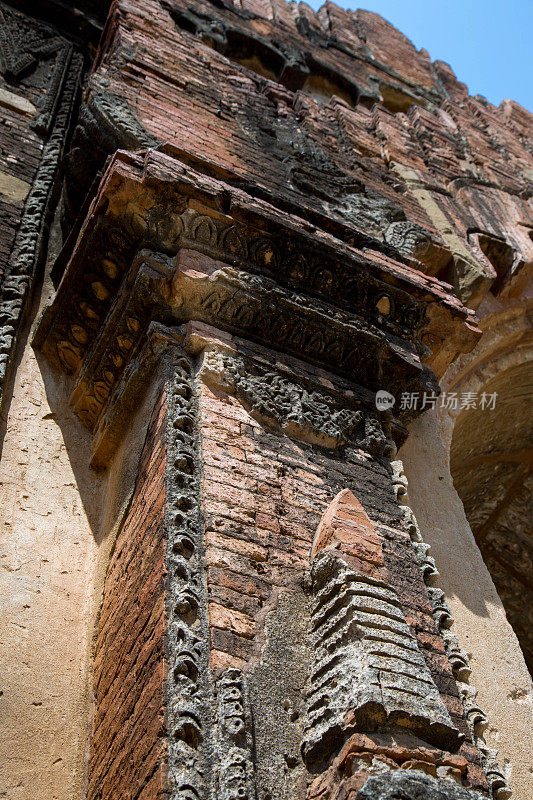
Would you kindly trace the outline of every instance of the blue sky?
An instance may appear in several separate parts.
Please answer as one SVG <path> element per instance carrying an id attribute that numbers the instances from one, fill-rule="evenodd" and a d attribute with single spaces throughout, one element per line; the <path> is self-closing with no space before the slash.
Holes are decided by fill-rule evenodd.
<path id="1" fill-rule="evenodd" d="M 336 0 L 337 4 L 345 8 L 364 8 L 382 15 L 410 38 L 418 49 L 425 48 L 433 60 L 440 59 L 450 64 L 459 80 L 467 84 L 472 95 L 481 94 L 497 106 L 504 98 L 511 98 L 533 112 L 533 48 L 531 44 L 533 25 L 533 0 L 358 0 Z M 318 9 L 322 3 L 315 0 L 307 0 L 314 9 Z"/>

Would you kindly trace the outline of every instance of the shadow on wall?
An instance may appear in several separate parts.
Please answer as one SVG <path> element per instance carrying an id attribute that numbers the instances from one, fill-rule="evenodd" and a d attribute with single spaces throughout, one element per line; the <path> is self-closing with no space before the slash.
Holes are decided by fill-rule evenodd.
<path id="1" fill-rule="evenodd" d="M 463 410 L 456 419 L 450 453 L 450 467 L 454 485 L 462 501 L 467 519 L 523 651 L 529 670 L 533 673 L 533 535 L 531 527 L 533 516 L 533 372 L 531 362 L 527 361 L 508 369 L 483 385 L 477 396 L 497 394 L 494 409 L 477 407 Z"/>
<path id="2" fill-rule="evenodd" d="M 27 460 L 37 457 L 39 463 L 37 469 L 43 476 L 44 485 L 52 473 L 60 471 L 57 461 L 59 448 L 67 456 L 70 468 L 63 471 L 67 480 L 70 469 L 74 478 L 74 484 L 95 542 L 98 547 L 112 528 L 133 490 L 148 421 L 154 401 L 154 394 L 160 385 L 156 380 L 151 392 L 138 399 L 136 421 L 130 420 L 121 446 L 105 471 L 98 471 L 90 467 L 92 434 L 75 415 L 70 403 L 73 384 L 72 376 L 66 375 L 53 367 L 41 353 L 31 347 L 32 333 L 40 313 L 39 298 L 33 304 L 30 318 L 22 329 L 13 366 L 5 386 L 3 407 L 0 419 L 0 456 L 2 456 L 11 430 L 19 439 L 19 449 L 33 449 Z M 60 428 L 62 441 L 59 446 L 56 435 L 46 428 L 49 423 Z M 45 298 L 53 290 L 47 280 L 42 294 Z M 51 467 L 45 470 L 48 459 Z M 15 450 L 12 443 L 10 449 Z"/>
<path id="3" fill-rule="evenodd" d="M 0 570 L 0 659 L 5 666 L 2 682 L 1 714 L 4 722 L 0 745 L 4 752 L 0 785 L 0 793 L 29 800 L 35 793 L 36 784 L 45 797 L 81 796 L 90 698 L 89 681 L 89 654 L 99 596 L 96 574 L 102 536 L 100 526 L 104 481 L 88 467 L 90 437 L 68 407 L 69 382 L 54 372 L 28 346 L 31 320 L 27 320 L 21 334 L 14 367 L 5 390 L 6 401 L 0 422 L 2 507 Z M 33 304 L 32 318 L 38 313 L 38 298 Z M 43 730 L 54 734 L 43 736 Z"/>
<path id="4" fill-rule="evenodd" d="M 28 800 L 34 795 L 37 782 L 44 797 L 81 797 L 86 763 L 86 748 L 92 692 L 91 679 L 93 638 L 105 575 L 114 536 L 134 486 L 149 413 L 144 414 L 153 397 L 140 398 L 137 415 L 130 420 L 126 438 L 107 473 L 99 474 L 89 467 L 92 435 L 75 416 L 69 404 L 73 379 L 51 369 L 47 361 L 30 347 L 32 326 L 39 312 L 38 297 L 21 333 L 14 366 L 5 389 L 6 400 L 0 422 L 2 509 L 0 549 L 0 660 L 5 664 L 0 711 L 4 722 L 0 743 L 5 755 L 0 776 L 0 793 Z M 44 298 L 52 288 L 45 279 Z M 43 738 L 42 731 L 54 732 Z"/>
<path id="5" fill-rule="evenodd" d="M 456 598 L 478 618 L 490 618 L 487 595 L 481 588 L 480 572 L 482 561 L 469 531 L 462 504 L 454 487 L 449 468 L 449 455 L 445 444 L 440 435 L 436 410 L 429 410 L 424 413 L 412 424 L 409 437 L 398 453 L 398 458 L 402 460 L 409 485 L 409 501 L 416 518 L 423 540 L 431 545 L 430 555 L 434 558 L 439 573 L 438 586 L 444 590 L 447 598 Z"/>
<path id="6" fill-rule="evenodd" d="M 58 469 L 59 450 L 66 452 L 84 511 L 95 540 L 99 544 L 102 503 L 102 480 L 89 466 L 91 435 L 74 415 L 69 403 L 71 389 L 71 378 L 53 370 L 40 353 L 31 348 L 32 331 L 38 318 L 43 302 L 54 290 L 47 276 L 42 284 L 37 285 L 29 314 L 21 330 L 13 364 L 4 388 L 4 402 L 0 419 L 0 457 L 10 458 L 5 448 L 29 449 L 25 459 L 28 465 L 36 456 L 39 462 L 38 468 L 43 478 L 43 487 Z M 54 262 L 60 247 L 58 226 L 54 225 L 50 237 L 48 265 Z M 50 421 L 61 429 L 62 445 L 56 441 L 57 437 L 49 426 Z M 9 444 L 10 432 L 14 433 L 18 441 Z M 49 470 L 44 465 L 51 458 Z M 67 471 L 63 470 L 67 481 Z"/>

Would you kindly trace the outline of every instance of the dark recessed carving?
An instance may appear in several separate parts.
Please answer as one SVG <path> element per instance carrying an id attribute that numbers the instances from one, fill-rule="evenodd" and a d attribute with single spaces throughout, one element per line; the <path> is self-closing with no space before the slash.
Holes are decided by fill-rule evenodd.
<path id="1" fill-rule="evenodd" d="M 170 344 L 167 354 L 169 377 L 167 384 L 167 485 L 166 516 L 167 550 L 166 561 L 168 576 L 166 603 L 168 612 L 167 655 L 169 666 L 168 695 L 169 763 L 168 767 L 170 786 L 176 800 L 207 797 L 211 780 L 211 709 L 213 701 L 208 672 L 208 640 L 206 596 L 202 566 L 203 546 L 203 530 L 199 505 L 200 491 L 200 477 L 198 456 L 197 401 L 193 386 L 193 363 L 175 344 Z M 185 415 L 195 422 L 189 433 L 173 424 Z"/>
<path id="2" fill-rule="evenodd" d="M 0 10 L 0 55 L 4 74 L 12 81 L 23 81 L 29 74 L 43 89 L 42 101 L 36 117 L 29 123 L 45 137 L 42 152 L 25 204 L 13 246 L 2 277 L 0 309 L 0 401 L 8 371 L 16 337 L 26 305 L 43 260 L 45 236 L 57 198 L 59 173 L 65 144 L 69 131 L 72 112 L 76 101 L 83 61 L 81 54 L 74 51 L 73 47 L 53 29 L 2 6 Z M 44 70 L 38 71 L 40 59 L 52 63 L 50 80 Z"/>

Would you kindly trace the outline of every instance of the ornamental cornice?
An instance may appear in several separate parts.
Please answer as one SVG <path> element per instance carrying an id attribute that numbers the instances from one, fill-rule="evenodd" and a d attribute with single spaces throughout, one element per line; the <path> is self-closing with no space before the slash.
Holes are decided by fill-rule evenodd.
<path id="1" fill-rule="evenodd" d="M 197 320 L 324 368 L 373 392 L 383 388 L 397 395 L 404 391 L 434 391 L 438 384 L 423 358 L 442 366 L 459 351 L 471 348 L 478 337 L 471 315 L 439 281 L 424 275 L 402 262 L 373 251 L 359 251 L 295 218 L 155 151 L 140 156 L 119 151 L 111 162 L 81 230 L 56 293 L 42 315 L 34 342 L 57 367 L 76 376 L 72 400 L 75 410 L 89 428 L 94 430 L 129 362 L 137 358 L 151 322 L 174 326 Z"/>

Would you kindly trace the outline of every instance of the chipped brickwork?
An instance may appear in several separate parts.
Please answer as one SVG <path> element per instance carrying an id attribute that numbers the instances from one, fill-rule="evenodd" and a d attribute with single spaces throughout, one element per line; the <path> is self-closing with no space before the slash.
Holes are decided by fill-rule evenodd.
<path id="1" fill-rule="evenodd" d="M 135 800 L 159 800 L 166 795 L 165 689 L 167 674 L 164 646 L 165 628 L 165 553 L 166 545 L 164 523 L 166 459 L 166 402 L 164 394 L 155 407 L 148 428 L 135 489 L 130 506 L 117 537 L 107 574 L 98 626 L 94 666 L 94 719 L 91 737 L 88 797 L 92 800 L 109 800 L 120 797 Z"/>
<path id="2" fill-rule="evenodd" d="M 0 128 L 0 403 L 20 323 L 28 305 L 32 290 L 39 277 L 46 249 L 48 231 L 57 203 L 62 160 L 79 87 L 83 58 L 70 41 L 49 25 L 19 13 L 2 4 L 0 8 L 0 105 L 3 123 Z"/>
<path id="3" fill-rule="evenodd" d="M 446 64 L 432 61 L 389 23 L 369 11 L 345 11 L 327 2 L 319 12 L 278 0 L 261 3 L 249 0 L 216 6 L 208 1 L 146 0 L 135 4 L 115 3 L 106 46 L 89 90 L 89 110 L 103 94 L 120 98 L 130 120 L 135 113 L 136 125 L 106 116 L 115 133 L 115 144 L 147 146 L 147 136 L 155 137 L 163 149 L 194 167 L 219 175 L 233 185 L 253 187 L 254 194 L 305 217 L 346 241 L 416 258 L 420 269 L 452 283 L 461 297 L 477 305 L 492 282 L 510 280 L 516 290 L 527 279 L 533 221 L 527 200 L 531 175 L 531 115 L 515 103 L 506 100 L 498 109 L 480 97 L 471 98 Z M 78 161 L 72 164 L 71 192 L 78 195 L 86 166 Z M 493 247 L 502 237 L 513 251 L 505 264 Z M 83 121 L 78 132 L 80 144 L 87 135 Z"/>
<path id="4" fill-rule="evenodd" d="M 233 397 L 204 385 L 200 397 L 207 551 L 213 665 L 241 665 L 253 654 L 254 616 L 275 591 L 299 581 L 309 566 L 309 554 L 315 530 L 322 513 L 338 490 L 347 484 L 358 488 L 370 507 L 381 519 L 394 520 L 396 511 L 388 484 L 388 475 L 385 465 L 372 465 L 363 453 L 354 453 L 348 463 L 342 458 L 265 430 Z"/>
<path id="5" fill-rule="evenodd" d="M 228 668 L 251 671 L 251 687 L 256 699 L 270 690 L 258 664 L 267 670 L 269 637 L 264 624 L 283 591 L 292 592 L 293 599 L 306 596 L 305 585 L 313 554 L 322 547 L 334 545 L 336 533 L 322 523 L 315 535 L 319 521 L 336 494 L 348 486 L 361 497 L 364 507 L 376 522 L 375 528 L 361 508 L 367 532 L 355 528 L 346 550 L 348 565 L 376 585 L 377 598 L 383 594 L 397 606 L 393 638 L 414 651 L 408 660 L 422 662 L 413 672 L 419 688 L 424 679 L 432 690 L 437 724 L 427 738 L 440 737 L 455 754 L 448 765 L 446 752 L 432 756 L 432 774 L 443 774 L 456 758 L 462 785 L 487 792 L 478 752 L 473 743 L 453 674 L 434 620 L 424 581 L 410 539 L 399 518 L 399 510 L 391 494 L 391 469 L 386 461 L 369 456 L 363 449 L 344 446 L 336 450 L 321 447 L 269 430 L 233 396 L 218 388 L 213 372 L 216 361 L 207 350 L 200 365 L 200 419 L 211 654 L 211 664 L 216 674 Z M 259 775 L 261 789 L 276 792 L 275 765 L 288 745 L 282 737 L 277 740 L 269 723 L 260 722 L 260 735 L 268 738 L 272 760 L 270 781 Z M 324 758 L 319 738 L 305 744 L 311 769 Z M 365 712 L 358 718 L 354 715 L 349 724 L 372 730 L 372 714 Z M 397 702 L 395 686 L 409 681 L 398 666 L 398 676 L 391 681 L 390 704 Z M 396 761 L 416 770 L 416 739 L 410 741 L 411 756 Z M 299 756 L 289 756 L 291 774 L 303 770 Z M 394 663 L 385 653 L 392 645 L 384 643 L 383 663 Z M 274 363 L 273 354 L 260 350 L 262 357 Z M 327 698 L 333 691 L 326 680 L 323 689 Z M 259 352 L 242 348 L 241 358 Z M 312 616 L 308 608 L 307 627 L 312 630 Z M 330 745 L 340 734 L 328 733 Z M 451 733 L 443 734 L 445 718 Z M 361 684 L 360 695 L 370 690 Z M 295 623 L 286 618 L 288 629 Z M 314 669 L 325 669 L 321 661 Z M 290 661 L 281 668 L 290 670 Z"/>
<path id="6" fill-rule="evenodd" d="M 480 756 L 472 741 L 472 736 L 465 718 L 463 706 L 449 660 L 446 655 L 441 635 L 433 617 L 431 605 L 420 568 L 413 556 L 413 548 L 410 538 L 401 530 L 382 527 L 384 560 L 388 568 L 402 604 L 406 618 L 421 650 L 434 682 L 447 709 L 454 726 L 466 738 L 457 753 L 468 762 L 466 777 L 469 786 L 482 790 L 486 790 L 486 780 L 481 769 Z"/>
<path id="7" fill-rule="evenodd" d="M 439 630 L 426 585 L 437 572 L 426 545 L 412 536 L 390 460 L 407 435 L 410 413 L 376 410 L 375 391 L 438 393 L 438 380 L 452 361 L 473 348 L 481 335 L 473 311 L 492 290 L 492 299 L 520 294 L 533 264 L 530 114 L 507 100 L 497 110 L 481 98 L 471 98 L 446 65 L 434 62 L 375 13 L 343 11 L 328 2 L 318 11 L 281 0 L 115 0 L 85 89 L 67 158 L 61 157 L 81 63 L 71 46 L 45 26 L 37 44 L 12 33 L 24 23 L 7 9 L 0 41 L 5 76 L 22 87 L 17 98 L 1 83 L 0 103 L 13 118 L 6 127 L 3 178 L 6 230 L 0 229 L 1 252 L 13 262 L 13 222 L 29 189 L 21 225 L 24 261 L 7 311 L 18 321 L 33 277 L 60 164 L 66 176 L 60 217 L 66 238 L 53 275 L 64 277 L 38 324 L 34 344 L 55 367 L 72 376 L 71 406 L 95 437 L 91 464 L 103 470 L 111 463 L 132 410 L 163 361 L 168 383 L 151 419 L 131 501 L 108 567 L 96 644 L 94 721 L 88 770 L 88 800 L 235 800 L 340 800 L 366 797 L 380 771 L 395 773 L 375 790 L 440 791 L 437 779 L 453 779 L 459 788 L 442 790 L 444 797 L 488 796 L 489 790 L 456 682 L 465 654 Z M 348 533 L 332 500 L 348 490 L 358 508 Z M 6 153 L 15 135 L 28 145 L 22 171 Z M 16 330 L 11 324 L 0 350 L 6 365 Z M 492 785 L 495 800 L 505 800 L 507 787 Z"/>

